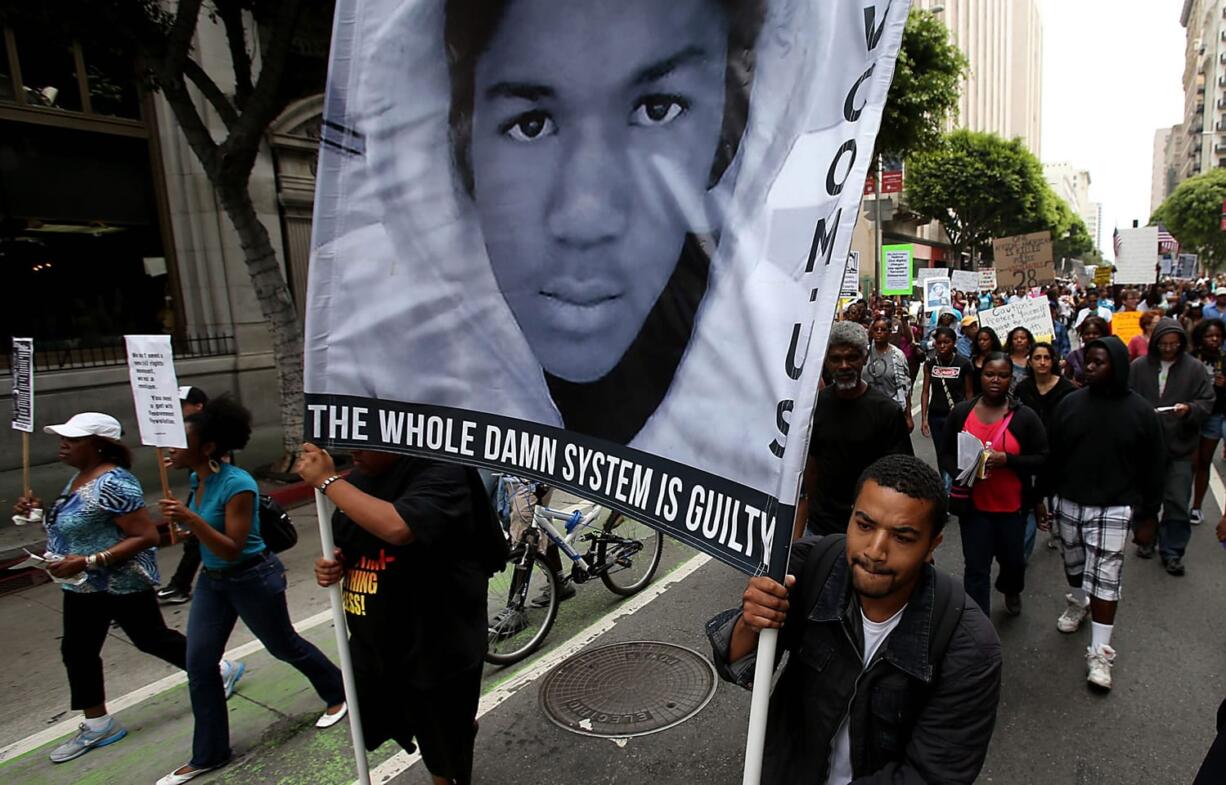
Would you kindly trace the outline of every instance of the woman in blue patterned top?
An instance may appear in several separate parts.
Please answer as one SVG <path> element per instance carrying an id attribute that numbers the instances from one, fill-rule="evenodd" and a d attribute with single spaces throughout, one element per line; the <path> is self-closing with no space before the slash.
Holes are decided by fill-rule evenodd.
<path id="1" fill-rule="evenodd" d="M 188 622 L 187 669 L 195 725 L 190 762 L 161 778 L 157 785 L 177 785 L 228 763 L 231 753 L 222 682 L 215 666 L 239 617 L 273 656 L 292 665 L 309 680 L 327 708 L 315 725 L 328 728 L 347 714 L 340 670 L 293 629 L 287 608 L 285 567 L 261 539 L 258 516 L 258 486 L 250 474 L 234 465 L 221 462 L 221 457 L 246 445 L 251 433 L 251 413 L 226 395 L 209 401 L 202 410 L 185 418 L 188 448 L 170 450 L 171 466 L 191 470 L 192 491 L 186 503 L 173 499 L 160 500 L 161 512 L 169 520 L 186 525 L 199 542 L 203 566 L 197 585 Z"/>
<path id="2" fill-rule="evenodd" d="M 186 641 L 182 634 L 165 626 L 153 591 L 159 580 L 155 549 L 159 536 L 146 508 L 141 483 L 130 473 L 131 455 L 121 441 L 120 422 L 106 414 L 88 412 L 75 415 L 64 424 L 47 426 L 43 431 L 60 437 L 59 460 L 78 470 L 55 501 L 45 519 L 48 558 L 55 562 L 48 571 L 64 582 L 62 656 L 68 675 L 72 709 L 83 711 L 85 719 L 76 735 L 50 752 L 51 761 L 61 763 L 122 739 L 128 731 L 106 711 L 101 651 L 112 621 L 120 626 L 138 649 L 184 669 L 186 662 Z M 43 504 L 35 497 L 21 497 L 15 508 L 20 515 Z M 223 670 L 228 678 L 238 670 L 225 662 Z"/>

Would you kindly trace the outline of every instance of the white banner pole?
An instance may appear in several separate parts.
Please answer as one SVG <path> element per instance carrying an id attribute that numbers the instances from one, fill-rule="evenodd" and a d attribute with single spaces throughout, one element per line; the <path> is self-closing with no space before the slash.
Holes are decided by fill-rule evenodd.
<path id="1" fill-rule="evenodd" d="M 362 728 L 355 680 L 348 641 L 346 619 L 343 607 L 340 582 L 329 587 L 329 596 L 348 711 L 348 716 L 358 775 L 357 782 L 363 785 L 370 785 L 370 775 Z M 322 552 L 325 559 L 333 559 L 335 547 L 330 523 L 332 504 L 322 492 L 316 489 L 315 496 Z"/>
<path id="2" fill-rule="evenodd" d="M 760 633 L 758 642 L 753 685 L 743 773 L 743 785 L 759 785 L 761 774 L 764 747 L 778 635 L 778 629 L 767 629 Z"/>

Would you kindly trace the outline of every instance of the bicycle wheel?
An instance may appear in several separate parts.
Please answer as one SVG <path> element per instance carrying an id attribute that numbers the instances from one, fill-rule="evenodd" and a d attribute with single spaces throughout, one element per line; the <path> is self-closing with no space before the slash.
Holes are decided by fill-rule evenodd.
<path id="1" fill-rule="evenodd" d="M 508 665 L 524 659 L 541 645 L 555 621 L 560 603 L 558 578 L 536 553 L 532 554 L 526 566 L 521 564 L 524 555 L 522 547 L 513 551 L 504 569 L 490 578 L 487 594 L 488 643 L 485 660 L 491 664 Z"/>
<path id="2" fill-rule="evenodd" d="M 621 596 L 631 596 L 645 587 L 652 579 L 662 557 L 663 538 L 659 532 L 644 524 L 614 512 L 604 525 L 602 538 L 597 546 L 597 562 L 610 567 L 600 575 L 602 581 L 609 590 Z"/>

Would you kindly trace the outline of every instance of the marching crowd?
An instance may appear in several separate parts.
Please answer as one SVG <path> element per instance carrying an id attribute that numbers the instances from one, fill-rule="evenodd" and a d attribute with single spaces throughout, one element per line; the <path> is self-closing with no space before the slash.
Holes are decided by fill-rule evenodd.
<path id="1" fill-rule="evenodd" d="M 285 567 L 274 551 L 293 544 L 292 524 L 277 523 L 285 512 L 260 494 L 255 478 L 232 460 L 251 438 L 251 414 L 228 395 L 211 399 L 197 387 L 179 389 L 188 446 L 168 451 L 167 468 L 187 471 L 191 490 L 185 500 L 168 495 L 157 503 L 162 517 L 186 543 L 174 577 L 162 589 L 154 547 L 161 540 L 115 417 L 87 411 L 44 430 L 60 439 L 59 460 L 76 471 L 50 504 L 29 494 L 19 499 L 14 512 L 27 521 L 42 520 L 47 534 L 48 571 L 64 588 L 62 654 L 73 709 L 84 714 L 77 733 L 50 751 L 51 762 L 61 764 L 124 739 L 129 731 L 107 709 L 102 651 L 111 623 L 119 625 L 137 649 L 186 671 L 194 724 L 189 761 L 157 780 L 157 785 L 181 785 L 232 760 L 227 705 L 247 667 L 221 657 L 239 618 L 272 656 L 294 667 L 308 680 L 323 705 L 314 727 L 330 728 L 349 714 L 340 669 L 292 626 L 287 604 Z M 331 521 L 337 547 L 332 558 L 315 560 L 316 580 L 322 588 L 344 581 L 344 603 L 364 740 L 370 750 L 391 739 L 410 752 L 418 749 L 435 785 L 470 783 L 487 623 L 485 605 L 490 562 L 506 546 L 476 470 L 419 458 L 355 449 L 352 470 L 342 476 L 328 452 L 306 443 L 294 470 L 339 506 Z M 186 634 L 168 628 L 158 603 L 191 605 Z"/>
<path id="2" fill-rule="evenodd" d="M 782 583 L 753 577 L 739 605 L 707 623 L 715 665 L 725 679 L 751 687 L 759 633 L 777 627 L 789 657 L 770 705 L 763 781 L 773 783 L 972 783 L 982 767 L 994 727 L 1001 682 L 1001 649 L 991 621 L 993 562 L 1006 614 L 1021 614 L 1028 562 L 1042 531 L 1061 554 L 1068 589 L 1056 629 L 1071 636 L 1088 624 L 1087 681 L 1101 691 L 1112 687 L 1113 630 L 1130 540 L 1139 559 L 1158 557 L 1169 576 L 1183 576 L 1192 527 L 1199 525 L 1213 457 L 1226 432 L 1226 286 L 1202 281 L 1162 281 L 1143 290 L 1115 287 L 1109 292 L 1063 284 L 1029 292 L 953 294 L 950 305 L 923 317 L 893 298 L 851 302 L 832 327 L 813 423 L 788 578 Z M 57 764 L 123 739 L 127 732 L 106 707 L 101 648 L 111 622 L 120 625 L 138 649 L 186 670 L 195 725 L 190 760 L 157 782 L 178 785 L 226 764 L 231 758 L 226 706 L 246 668 L 221 657 L 240 618 L 271 653 L 302 672 L 322 701 L 317 727 L 332 726 L 348 713 L 339 670 L 289 623 L 284 567 L 270 546 L 257 484 L 231 460 L 251 436 L 251 415 L 231 399 L 185 387 L 181 394 L 188 447 L 170 451 L 169 466 L 189 472 L 191 494 L 159 501 L 162 516 L 191 542 L 170 585 L 161 590 L 152 548 L 159 538 L 114 417 L 87 412 L 45 429 L 60 438 L 60 460 L 77 471 L 52 503 L 23 496 L 15 512 L 34 520 L 43 509 L 53 576 L 65 585 L 62 650 L 74 709 L 85 714 L 78 733 L 50 752 Z M 321 587 L 342 582 L 365 743 L 372 749 L 389 740 L 420 753 L 436 785 L 470 782 L 486 627 L 484 539 L 507 545 L 475 471 L 418 458 L 355 450 L 353 472 L 343 477 L 327 452 L 307 444 L 295 470 L 340 505 L 332 523 L 338 549 L 314 566 Z M 1052 318 L 1049 337 L 1020 324 L 1001 334 L 980 325 L 978 313 L 1027 298 L 1046 298 Z M 959 582 L 935 566 L 949 516 L 957 518 L 965 567 Z M 165 626 L 159 602 L 192 602 L 186 636 Z M 1196 783 L 1221 782 L 1226 765 L 1211 752 Z M 937 468 L 914 457 L 913 438 L 932 438 Z M 1135 320 L 1138 329 L 1125 344 L 1113 328 Z M 912 396 L 919 383 L 918 424 Z M 1226 759 L 1226 738 L 1213 748 Z M 1226 543 L 1226 516 L 1216 533 Z"/>
<path id="3" fill-rule="evenodd" d="M 739 607 L 712 619 L 707 629 L 720 675 L 747 688 L 753 681 L 757 637 L 764 629 L 780 629 L 780 647 L 790 654 L 771 703 L 763 781 L 846 783 L 971 783 L 978 777 L 992 735 L 1001 680 L 1001 649 L 991 622 L 993 561 L 1006 615 L 1020 615 L 1028 562 L 1042 531 L 1062 554 L 1067 602 L 1054 625 L 1070 636 L 1089 624 L 1087 682 L 1100 692 L 1112 688 L 1112 635 L 1130 539 L 1139 559 L 1158 557 L 1169 576 L 1183 576 L 1192 527 L 1204 521 L 1201 508 L 1215 451 L 1226 433 L 1226 376 L 1223 372 L 1226 285 L 1201 279 L 1103 291 L 1070 283 L 1040 289 L 952 294 L 949 305 L 927 315 L 897 299 L 878 297 L 850 302 L 831 328 L 788 575 L 783 585 L 766 577 L 752 578 Z M 1020 322 L 1000 334 L 980 321 L 982 312 L 1031 298 L 1046 300 L 1051 316 L 1050 334 L 1039 335 Z M 936 567 L 943 529 L 949 516 L 957 518 L 964 564 L 960 582 Z M 1197 785 L 1226 781 L 1226 735 L 1219 735 L 1196 780 Z M 918 431 L 934 443 L 937 469 L 914 457 L 913 391 L 921 375 Z M 1226 543 L 1226 515 L 1217 526 L 1217 538 Z"/>

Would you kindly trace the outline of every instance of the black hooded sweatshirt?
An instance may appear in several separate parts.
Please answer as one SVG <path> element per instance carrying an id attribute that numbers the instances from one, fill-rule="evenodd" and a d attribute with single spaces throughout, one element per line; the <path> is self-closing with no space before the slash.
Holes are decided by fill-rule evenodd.
<path id="1" fill-rule="evenodd" d="M 1201 426 L 1212 413 L 1216 398 L 1212 384 L 1203 364 L 1187 353 L 1188 335 L 1176 320 L 1162 317 L 1154 329 L 1149 341 L 1148 355 L 1137 359 L 1131 365 L 1129 377 L 1130 387 L 1148 401 L 1153 408 L 1186 403 L 1191 411 L 1183 418 L 1167 412 L 1159 415 L 1165 438 L 1169 459 L 1179 461 L 1189 461 L 1199 445 Z M 1169 370 L 1167 384 L 1159 395 L 1159 377 L 1161 369 L 1159 342 L 1162 337 L 1171 334 L 1178 335 L 1182 347 Z"/>
<path id="2" fill-rule="evenodd" d="M 1104 389 L 1088 386 L 1068 395 L 1057 408 L 1051 419 L 1049 436 L 1050 456 L 1040 480 L 1041 491 L 1081 505 L 1102 507 L 1124 505 L 1131 506 L 1139 517 L 1153 517 L 1162 503 L 1164 479 L 1165 448 L 1162 427 L 1152 405 L 1141 396 L 1129 389 L 1129 357 L 1124 343 L 1114 336 L 1089 342 L 1086 350 L 1098 346 L 1106 348 L 1112 361 L 1112 382 Z"/>

